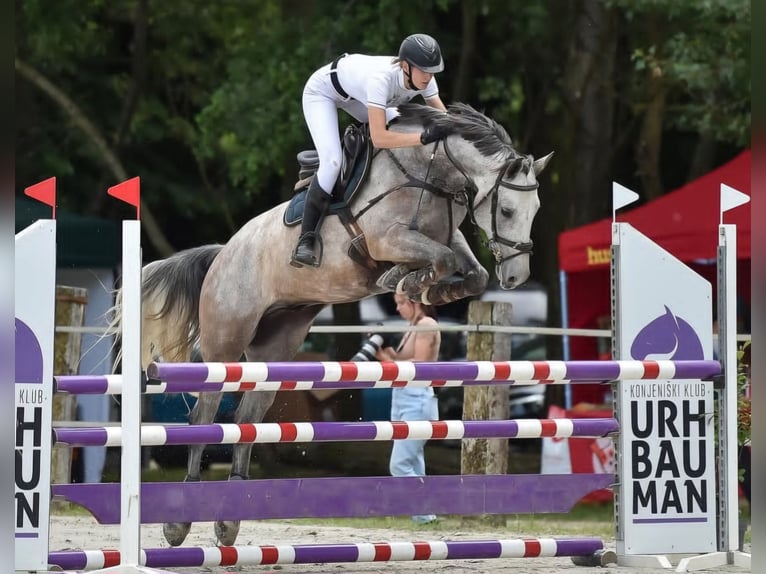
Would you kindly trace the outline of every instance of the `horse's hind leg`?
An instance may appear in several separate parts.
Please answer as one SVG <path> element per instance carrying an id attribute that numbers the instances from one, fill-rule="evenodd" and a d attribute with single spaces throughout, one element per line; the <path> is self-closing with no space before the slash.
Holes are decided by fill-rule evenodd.
<path id="1" fill-rule="evenodd" d="M 246 423 L 261 422 L 275 399 L 276 392 L 246 392 L 242 398 L 235 414 L 235 423 Z M 243 443 L 233 445 L 233 460 L 229 480 L 247 480 L 249 476 L 249 468 L 253 443 Z M 240 521 L 217 521 L 214 526 L 217 540 L 223 545 L 230 546 L 235 543 L 240 527 Z"/>
<path id="2" fill-rule="evenodd" d="M 321 309 L 323 305 L 312 305 L 304 308 L 269 312 L 260 321 L 256 338 L 246 351 L 247 361 L 277 361 L 291 360 L 304 340 L 313 319 Z M 277 396 L 275 392 L 250 391 L 245 393 L 235 414 L 235 423 L 258 423 L 262 421 Z M 232 467 L 229 480 L 240 480 L 248 478 L 252 443 L 234 445 Z M 240 527 L 240 521 L 218 521 L 215 525 L 216 537 L 221 544 L 229 546 L 235 543 Z"/>
<path id="3" fill-rule="evenodd" d="M 219 407 L 222 397 L 221 393 L 201 392 L 188 420 L 192 424 L 208 424 L 213 422 Z M 183 482 L 200 482 L 200 475 L 201 459 L 206 444 L 195 444 L 188 446 L 187 474 Z M 168 543 L 172 546 L 178 546 L 182 544 L 190 531 L 191 523 L 177 523 L 163 523 L 163 533 Z"/>

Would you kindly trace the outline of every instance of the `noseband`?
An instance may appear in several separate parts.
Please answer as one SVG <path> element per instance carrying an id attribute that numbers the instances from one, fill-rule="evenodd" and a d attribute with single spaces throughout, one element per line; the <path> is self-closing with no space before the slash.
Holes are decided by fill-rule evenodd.
<path id="1" fill-rule="evenodd" d="M 480 229 L 475 217 L 475 207 L 481 203 L 487 197 L 491 197 L 491 220 L 492 236 L 487 240 L 481 239 L 482 243 L 487 246 L 494 258 L 497 266 L 520 255 L 532 254 L 534 244 L 532 240 L 526 241 L 515 241 L 501 236 L 497 229 L 497 211 L 499 188 L 502 187 L 516 191 L 529 192 L 537 190 L 539 186 L 537 182 L 531 185 L 518 185 L 502 178 L 513 162 L 521 160 L 518 156 L 511 158 L 507 163 L 503 165 L 493 186 L 485 197 L 478 204 L 474 205 L 474 200 L 479 191 L 476 185 L 450 151 L 446 140 L 442 140 L 445 152 L 450 161 L 466 180 L 466 185 L 460 193 L 465 199 L 470 219 L 476 230 Z M 500 250 L 500 244 L 515 250 L 511 255 L 504 256 Z"/>

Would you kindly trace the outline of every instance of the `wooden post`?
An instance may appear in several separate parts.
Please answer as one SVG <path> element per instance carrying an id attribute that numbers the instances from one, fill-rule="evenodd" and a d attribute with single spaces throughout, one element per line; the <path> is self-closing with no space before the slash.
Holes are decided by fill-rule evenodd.
<path id="1" fill-rule="evenodd" d="M 55 326 L 63 326 L 82 327 L 84 323 L 84 312 L 87 301 L 87 290 L 79 287 L 56 286 Z M 53 375 L 73 375 L 78 373 L 81 353 L 82 333 L 56 333 L 54 339 L 54 356 Z M 57 447 L 52 450 L 51 471 L 51 482 L 57 484 L 69 484 L 71 475 L 72 448 L 68 447 Z M 76 396 L 64 393 L 54 395 L 52 410 L 52 417 L 54 424 L 58 421 L 73 421 L 76 417 Z"/>
<path id="2" fill-rule="evenodd" d="M 464 439 L 462 443 L 461 458 L 461 474 L 506 474 L 508 466 L 508 439 Z M 468 386 L 464 388 L 463 411 L 463 420 L 506 420 L 509 416 L 509 386 Z M 481 333 L 469 332 L 467 340 L 467 360 L 510 361 L 511 345 L 511 335 L 502 333 Z M 508 303 L 473 301 L 469 303 L 468 316 L 468 324 L 477 324 L 511 326 L 512 305 Z M 486 515 L 481 517 L 465 517 L 463 521 L 479 520 L 483 523 L 493 526 L 504 526 L 507 518 L 503 515 Z"/>

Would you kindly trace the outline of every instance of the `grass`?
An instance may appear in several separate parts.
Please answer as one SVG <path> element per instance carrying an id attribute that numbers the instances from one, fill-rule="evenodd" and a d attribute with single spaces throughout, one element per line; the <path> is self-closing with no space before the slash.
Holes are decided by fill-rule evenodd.
<path id="1" fill-rule="evenodd" d="M 500 535 L 512 537 L 522 535 L 543 536 L 580 536 L 612 538 L 614 534 L 612 504 L 579 504 L 568 514 L 508 515 L 504 517 L 506 533 Z M 504 527 L 496 522 L 502 517 L 490 517 L 486 521 L 480 517 L 440 516 L 438 522 L 426 525 L 417 525 L 406 517 L 350 518 L 321 520 L 317 519 L 294 519 L 289 521 L 296 524 L 364 529 L 387 529 L 401 531 L 431 531 L 438 535 L 459 532 L 470 532 L 476 534 L 491 533 L 495 538 Z"/>
<path id="2" fill-rule="evenodd" d="M 575 507 L 570 514 L 511 515 L 505 516 L 505 533 L 499 536 L 511 537 L 523 535 L 536 536 L 580 536 L 612 538 L 614 534 L 611 505 L 600 505 L 584 504 Z M 332 519 L 319 519 L 309 518 L 272 521 L 276 522 L 325 527 L 349 528 L 358 530 L 367 529 L 401 531 L 429 531 L 440 537 L 445 534 L 459 532 L 470 532 L 479 536 L 483 533 L 491 533 L 495 538 L 504 526 L 487 522 L 478 517 L 440 516 L 438 522 L 426 525 L 417 525 L 407 517 L 340 518 Z M 89 516 L 88 511 L 76 505 L 63 505 L 51 511 L 54 516 Z M 499 517 L 494 516 L 490 518 L 496 521 Z"/>

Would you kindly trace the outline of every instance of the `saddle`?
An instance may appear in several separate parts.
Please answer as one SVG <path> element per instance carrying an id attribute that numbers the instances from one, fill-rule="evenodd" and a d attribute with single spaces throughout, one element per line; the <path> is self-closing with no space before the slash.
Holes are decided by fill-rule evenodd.
<path id="1" fill-rule="evenodd" d="M 366 179 L 372 159 L 372 145 L 367 124 L 357 125 L 351 124 L 346 128 L 342 141 L 343 156 L 340 173 L 332 192 L 332 202 L 327 213 L 341 215 L 343 211 L 348 209 L 354 197 Z M 312 149 L 299 152 L 297 158 L 299 165 L 299 179 L 296 183 L 294 189 L 296 193 L 290 201 L 283 217 L 284 225 L 289 226 L 294 226 L 300 223 L 302 219 L 303 207 L 309 184 L 319 166 L 319 160 L 317 151 Z"/>
<path id="2" fill-rule="evenodd" d="M 340 173 L 332 192 L 332 201 L 326 215 L 337 215 L 352 238 L 348 253 L 351 259 L 366 268 L 376 271 L 380 271 L 380 264 L 370 257 L 364 237 L 350 209 L 353 199 L 367 178 L 373 155 L 373 150 L 368 124 L 357 125 L 351 124 L 346 128 L 342 140 L 343 157 Z M 302 219 L 304 205 L 309 185 L 319 166 L 318 154 L 316 150 L 305 150 L 298 153 L 297 158 L 299 165 L 299 179 L 294 188 L 296 192 L 288 204 L 283 216 L 283 223 L 289 227 L 298 225 Z"/>

